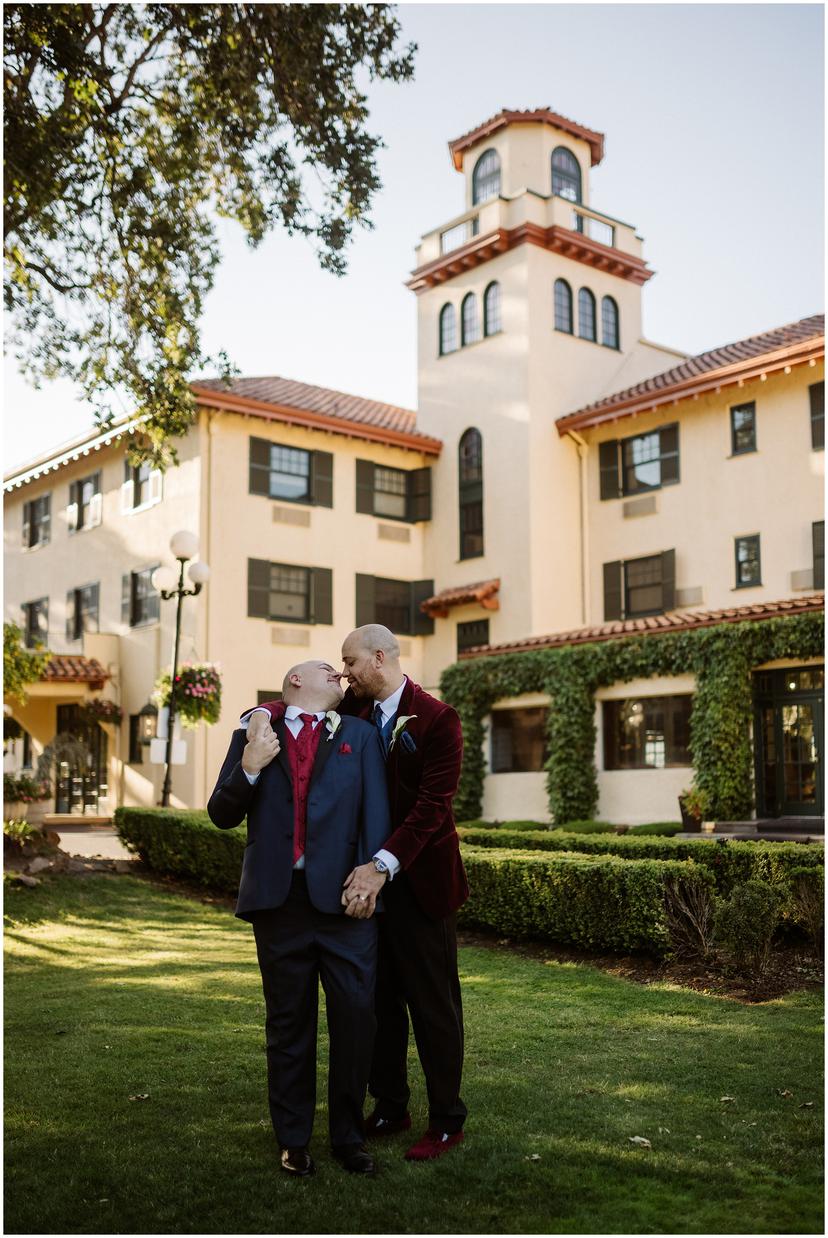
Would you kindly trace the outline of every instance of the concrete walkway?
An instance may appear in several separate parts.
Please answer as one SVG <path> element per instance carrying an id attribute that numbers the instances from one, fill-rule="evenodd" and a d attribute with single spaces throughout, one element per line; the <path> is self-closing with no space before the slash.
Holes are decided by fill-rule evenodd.
<path id="1" fill-rule="evenodd" d="M 59 835 L 61 849 L 71 855 L 87 858 L 97 857 L 101 858 L 130 860 L 135 858 L 122 843 L 115 830 L 112 826 L 62 825 L 53 828 Z"/>

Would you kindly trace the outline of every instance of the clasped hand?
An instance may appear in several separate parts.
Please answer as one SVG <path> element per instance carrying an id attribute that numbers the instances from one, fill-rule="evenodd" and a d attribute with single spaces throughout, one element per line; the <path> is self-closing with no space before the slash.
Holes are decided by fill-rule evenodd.
<path id="1" fill-rule="evenodd" d="M 341 901 L 345 909 L 345 914 L 354 918 L 368 919 L 373 915 L 376 908 L 376 899 L 387 879 L 387 874 L 378 872 L 372 863 L 368 862 L 353 869 L 344 883 Z"/>
<path id="2" fill-rule="evenodd" d="M 247 743 L 243 751 L 241 762 L 243 768 L 247 774 L 257 774 L 277 756 L 280 750 L 280 743 L 268 720 L 262 713 L 254 714 L 249 724 L 247 734 Z"/>

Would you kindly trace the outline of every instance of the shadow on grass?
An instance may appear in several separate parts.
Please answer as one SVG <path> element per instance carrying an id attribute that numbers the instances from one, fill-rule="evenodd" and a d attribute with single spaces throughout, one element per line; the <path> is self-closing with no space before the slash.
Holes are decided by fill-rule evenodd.
<path id="1" fill-rule="evenodd" d="M 314 1146 L 320 1169 L 312 1184 L 287 1181 L 278 1172 L 266 1104 L 262 1004 L 252 933 L 223 908 L 208 907 L 127 877 L 114 881 L 58 879 L 9 899 L 13 930 L 8 936 L 7 1049 L 8 1228 L 16 1232 L 260 1233 L 713 1232 L 816 1232 L 821 1219 L 818 1003 L 813 995 L 755 1008 L 656 985 L 645 989 L 587 968 L 555 966 L 471 947 L 460 952 L 468 1033 L 464 1094 L 471 1114 L 466 1144 L 434 1164 L 416 1167 L 402 1160 L 406 1135 L 380 1145 L 381 1180 L 355 1183 L 332 1162 L 326 1150 L 326 1041 L 320 1036 L 318 1104 Z M 421 1076 L 412 1058 L 414 1132 L 427 1119 Z M 30 1166 L 49 1166 L 32 1189 Z M 634 1135 L 651 1140 L 650 1150 L 631 1145 Z M 32 920 L 17 915 L 28 899 Z"/>

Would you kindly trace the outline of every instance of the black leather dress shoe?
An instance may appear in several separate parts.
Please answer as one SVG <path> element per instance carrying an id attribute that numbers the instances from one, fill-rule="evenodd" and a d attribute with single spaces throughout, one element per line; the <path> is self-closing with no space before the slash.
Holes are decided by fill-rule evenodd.
<path id="1" fill-rule="evenodd" d="M 300 1177 L 309 1176 L 315 1172 L 315 1165 L 307 1147 L 292 1148 L 283 1146 L 280 1151 L 280 1162 L 282 1170 L 292 1175 Z"/>
<path id="2" fill-rule="evenodd" d="M 376 1163 L 363 1144 L 351 1144 L 338 1147 L 333 1149 L 333 1154 L 347 1172 L 356 1174 L 369 1175 L 374 1175 L 377 1171 Z"/>

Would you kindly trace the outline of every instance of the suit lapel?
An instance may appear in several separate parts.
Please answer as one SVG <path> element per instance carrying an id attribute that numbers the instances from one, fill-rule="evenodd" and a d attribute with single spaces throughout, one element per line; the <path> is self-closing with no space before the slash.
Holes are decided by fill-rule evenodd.
<path id="1" fill-rule="evenodd" d="M 280 749 L 275 762 L 280 766 L 288 781 L 292 785 L 292 774 L 288 755 L 287 746 L 291 738 L 287 733 L 284 716 L 274 722 L 273 729 L 277 736 L 280 745 Z"/>

